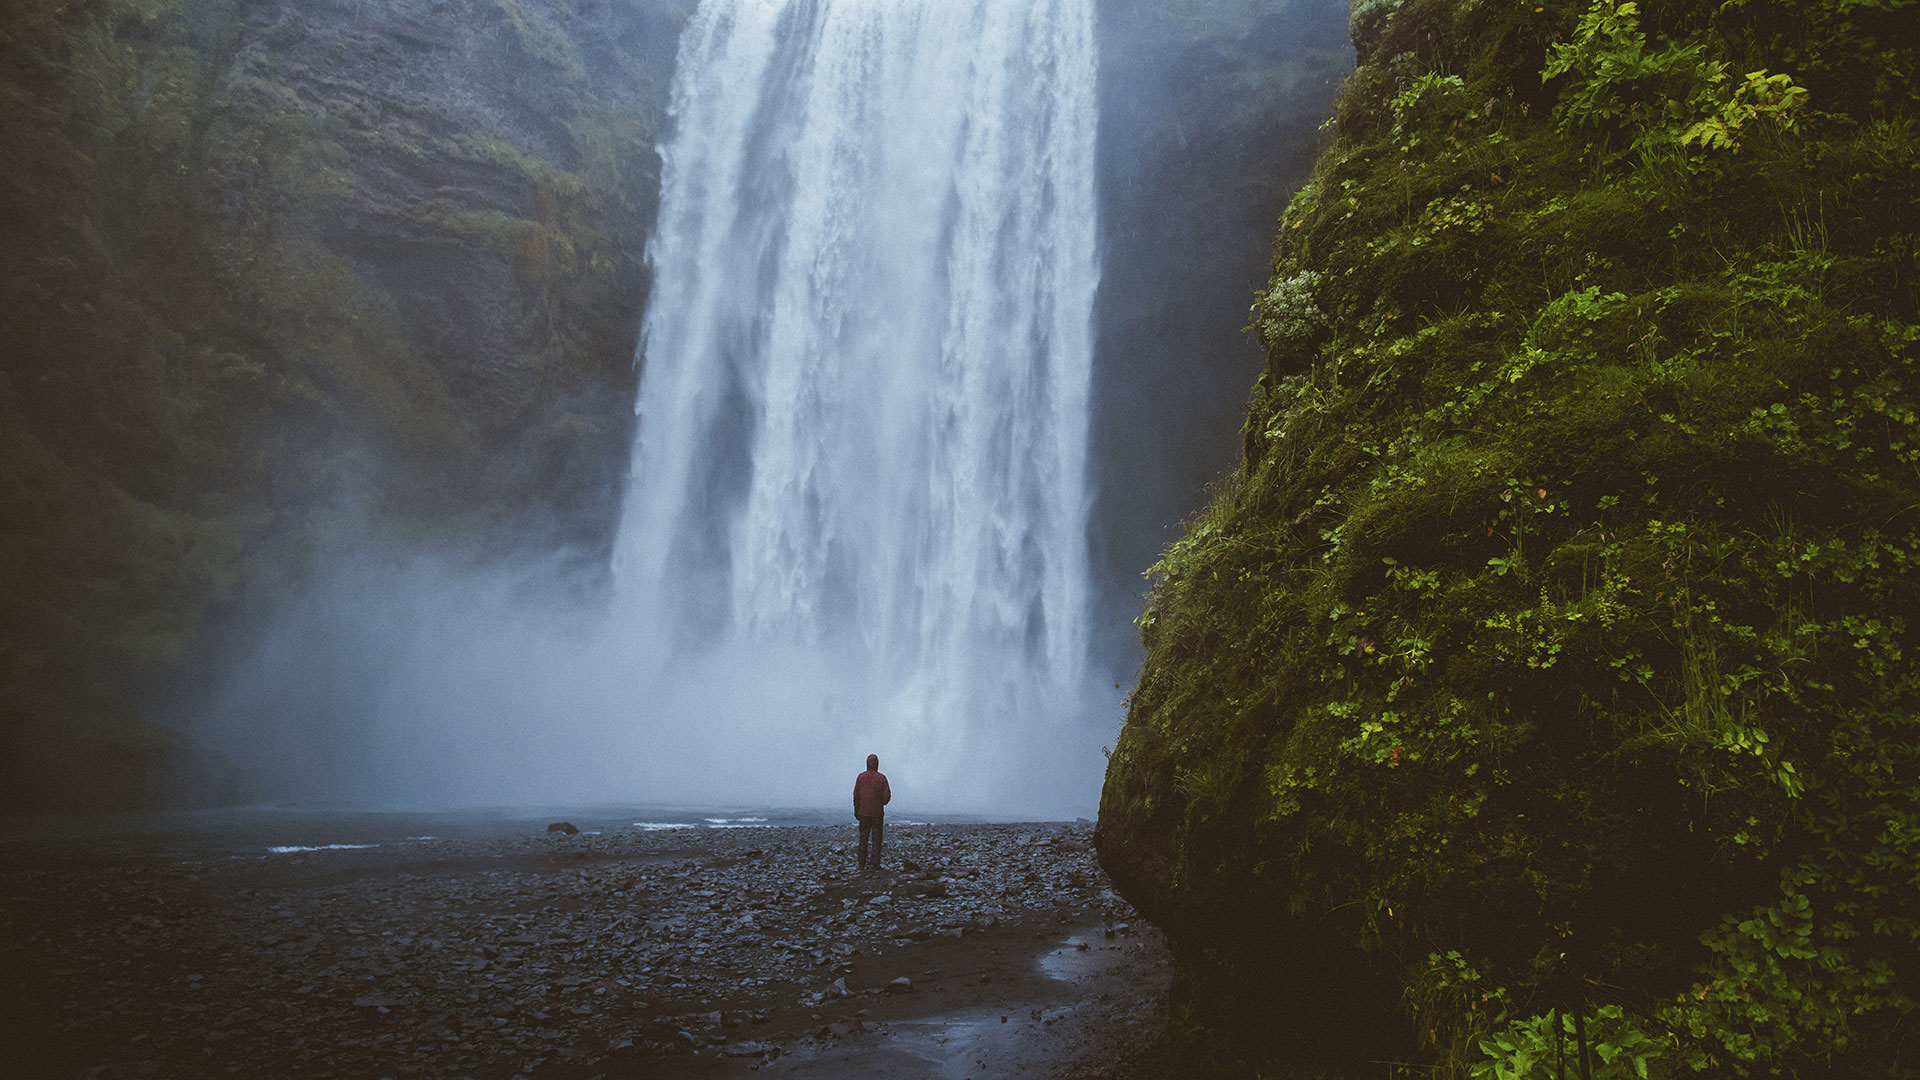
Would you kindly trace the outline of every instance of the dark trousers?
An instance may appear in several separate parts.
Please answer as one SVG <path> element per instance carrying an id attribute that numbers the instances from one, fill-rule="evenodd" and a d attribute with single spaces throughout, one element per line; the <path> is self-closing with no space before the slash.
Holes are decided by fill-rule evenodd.
<path id="1" fill-rule="evenodd" d="M 874 817 L 858 817 L 859 831 L 859 869 L 879 869 L 881 861 L 881 853 L 884 829 L 884 815 Z M 867 854 L 871 843 L 871 861 Z"/>

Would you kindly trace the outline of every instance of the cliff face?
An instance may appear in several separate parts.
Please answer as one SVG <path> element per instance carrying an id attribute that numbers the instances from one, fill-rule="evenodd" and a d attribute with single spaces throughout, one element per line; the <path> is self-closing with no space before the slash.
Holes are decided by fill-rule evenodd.
<path id="1" fill-rule="evenodd" d="M 1102 656 L 1121 656 L 1129 673 L 1138 656 L 1131 625 L 1142 589 L 1140 574 L 1173 536 L 1172 526 L 1200 505 L 1207 483 L 1232 467 L 1238 448 L 1234 428 L 1264 357 L 1245 330 L 1248 295 L 1267 277 L 1272 223 L 1307 176 L 1322 138 L 1318 131 L 1353 60 L 1346 32 L 1348 0 L 1214 0 L 1184 6 L 1137 0 L 1102 0 L 1098 23 L 1101 60 L 1099 157 L 1103 255 L 1098 307 L 1092 462 L 1096 489 L 1094 559 L 1106 605 L 1096 619 Z"/>
<path id="2" fill-rule="evenodd" d="M 243 0 L 28 1 L 11 6 L 0 54 L 0 138 L 8 148 L 1 198 L 0 446 L 0 707 L 6 805 L 108 805 L 233 796 L 242 778 L 149 722 L 153 692 L 203 648 L 221 612 L 261 602 L 333 548 L 387 535 L 477 557 L 508 546 L 573 551 L 589 563 L 604 552 L 631 426 L 634 348 L 646 283 L 641 255 L 658 175 L 653 149 L 686 0 L 425 0 L 375 4 Z"/>
<path id="3" fill-rule="evenodd" d="M 406 408 L 368 420 L 384 443 L 424 439 L 440 446 L 380 458 L 382 511 L 474 534 L 511 522 L 514 542 L 536 548 L 570 543 L 593 555 L 605 547 L 618 476 L 630 441 L 633 358 L 646 282 L 641 256 L 657 186 L 656 142 L 681 23 L 694 0 L 538 3 L 515 0 L 424 1 L 394 4 L 249 4 L 219 85 L 261 127 L 289 124 L 306 130 L 285 212 L 307 249 L 351 272 L 403 352 L 368 377 L 405 381 Z M 369 400 L 360 411 L 377 414 L 389 405 Z M 249 187 L 229 175 L 224 192 Z"/>
<path id="4" fill-rule="evenodd" d="M 1362 1075 L 1391 1060 L 1449 1075 L 1549 1076 L 1555 1045 L 1604 1044 L 1596 1075 L 1915 1075 L 1920 1063 L 1904 1033 L 1920 1003 L 1920 865 L 1905 823 L 1920 815 L 1914 610 L 1920 610 L 1920 326 L 1916 326 L 1916 23 L 1911 5 L 1869 2 L 1498 5 L 1447 0 L 1368 0 L 1352 16 L 1359 66 L 1341 95 L 1332 144 L 1281 222 L 1273 275 L 1253 313 L 1268 358 L 1243 429 L 1244 463 L 1156 568 L 1157 587 L 1139 623 L 1148 656 L 1102 794 L 1100 852 L 1121 891 L 1174 937 L 1177 1003 L 1167 1049 L 1182 1075 Z"/>
<path id="5" fill-rule="evenodd" d="M 632 355 L 648 281 L 641 257 L 658 181 L 654 153 L 679 29 L 695 0 L 22 0 L 0 28 L 0 230 L 0 456 L 0 806 L 102 806 L 235 798 L 245 787 L 229 767 L 150 722 L 218 668 L 223 646 L 340 557 L 362 547 L 477 561 L 557 549 L 588 578 L 603 564 L 631 439 Z M 1230 418 L 1261 358 L 1242 330 L 1245 292 L 1264 277 L 1266 226 L 1310 166 L 1317 125 L 1349 63 L 1342 0 L 1212 0 L 1175 9 L 1142 0 L 1101 0 L 1101 189 L 1106 247 L 1095 423 L 1102 592 L 1129 606 L 1161 530 L 1234 455 Z M 1131 656 L 1128 633 L 1100 651 Z"/>

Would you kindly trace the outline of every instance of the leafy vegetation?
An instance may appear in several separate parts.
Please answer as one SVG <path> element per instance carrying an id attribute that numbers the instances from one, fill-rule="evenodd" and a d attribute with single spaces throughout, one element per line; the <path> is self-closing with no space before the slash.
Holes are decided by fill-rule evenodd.
<path id="1" fill-rule="evenodd" d="M 1920 953 L 1920 682 L 1912 672 L 1920 584 L 1920 292 L 1916 288 L 1916 6 L 1895 0 L 1662 4 L 1371 1 L 1354 12 L 1359 59 L 1316 173 L 1281 218 L 1273 280 L 1249 318 L 1270 360 L 1249 404 L 1243 466 L 1154 569 L 1155 591 L 1140 623 L 1148 655 L 1110 766 L 1101 815 L 1102 858 L 1128 896 L 1174 935 L 1181 973 L 1169 1050 L 1189 1072 L 1546 1077 L 1587 1047 L 1596 1076 L 1912 1076 Z"/>

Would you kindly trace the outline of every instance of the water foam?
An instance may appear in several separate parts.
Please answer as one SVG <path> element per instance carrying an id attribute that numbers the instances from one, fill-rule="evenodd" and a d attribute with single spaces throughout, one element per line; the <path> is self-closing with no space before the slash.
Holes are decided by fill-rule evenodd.
<path id="1" fill-rule="evenodd" d="M 968 804 L 1034 793 L 1031 771 L 1099 773 L 1084 718 L 1109 702 L 1090 693 L 1087 448 L 1096 252 L 1094 176 L 1095 74 L 1091 0 L 706 0 L 682 37 L 658 225 L 648 253 L 657 277 L 646 321 L 633 469 L 614 566 L 618 632 L 650 693 L 643 723 L 679 751 L 723 755 L 751 775 L 775 778 L 793 766 L 860 758 L 871 749 Z M 664 763 L 652 779 L 670 785 L 679 766 Z"/>

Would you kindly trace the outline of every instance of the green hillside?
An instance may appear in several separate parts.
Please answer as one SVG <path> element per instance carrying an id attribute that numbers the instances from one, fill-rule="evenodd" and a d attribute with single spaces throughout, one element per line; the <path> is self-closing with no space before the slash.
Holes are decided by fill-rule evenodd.
<path id="1" fill-rule="evenodd" d="M 1159 564 L 1141 627 L 1147 655 L 1102 796 L 1101 858 L 1125 894 L 1174 938 L 1177 1012 L 1165 1051 L 1180 1075 L 1552 1076 L 1557 1053 L 1596 1049 L 1594 1076 L 1909 1076 L 1920 1074 L 1920 639 L 1920 335 L 1916 251 L 1920 186 L 1920 7 L 1904 0 L 1505 4 L 1467 0 L 1366 0 L 1353 14 L 1360 66 L 1345 88 L 1317 172 L 1281 218 L 1272 280 L 1249 314 L 1269 361 L 1248 408 L 1244 461 Z"/>

